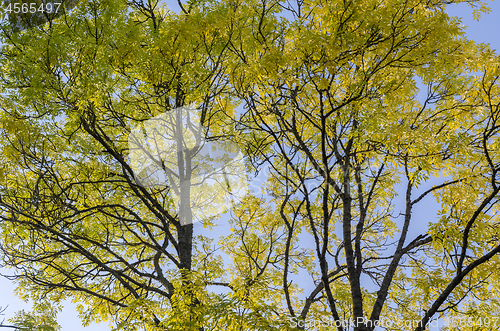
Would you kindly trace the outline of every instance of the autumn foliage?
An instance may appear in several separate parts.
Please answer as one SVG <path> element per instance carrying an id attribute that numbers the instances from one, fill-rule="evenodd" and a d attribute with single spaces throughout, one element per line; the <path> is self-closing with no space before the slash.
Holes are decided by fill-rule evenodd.
<path id="1" fill-rule="evenodd" d="M 187 1 L 178 13 L 156 1 L 80 0 L 74 9 L 46 23 L 19 32 L 6 20 L 1 24 L 0 94 L 0 249 L 3 265 L 8 266 L 22 296 L 56 306 L 67 298 L 78 303 L 83 322 L 108 321 L 118 330 L 373 330 L 378 322 L 387 330 L 425 330 L 434 319 L 466 318 L 476 322 L 461 326 L 461 330 L 489 330 L 499 312 L 498 288 L 500 243 L 497 213 L 500 188 L 500 60 L 490 48 L 466 39 L 459 20 L 446 14 L 446 6 L 459 1 L 382 0 L 340 1 Z M 251 190 L 224 213 L 207 212 L 197 224 L 184 212 L 193 213 L 193 193 L 216 197 L 217 189 L 187 190 L 175 195 L 173 181 L 148 187 L 139 181 L 132 163 L 129 136 L 150 119 L 196 104 L 204 141 L 237 145 L 243 156 Z M 178 141 L 175 177 L 194 186 L 193 174 L 205 165 L 193 161 L 201 146 Z M 469 1 L 479 11 L 488 11 L 481 2 Z M 437 212 L 428 209 L 434 198 L 440 206 Z M 415 321 L 411 324 L 399 325 L 395 321 Z M 491 325 L 477 325 L 488 318 Z"/>

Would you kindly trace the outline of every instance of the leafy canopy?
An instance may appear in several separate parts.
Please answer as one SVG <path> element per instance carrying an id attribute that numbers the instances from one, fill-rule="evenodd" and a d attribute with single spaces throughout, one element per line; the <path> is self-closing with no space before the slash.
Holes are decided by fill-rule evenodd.
<path id="1" fill-rule="evenodd" d="M 67 298 L 77 302 L 83 322 L 108 321 L 118 330 L 272 330 L 307 329 L 370 330 L 383 321 L 415 321 L 410 325 L 384 325 L 387 330 L 423 330 L 435 318 L 467 317 L 479 322 L 498 315 L 497 284 L 500 247 L 497 216 L 499 159 L 499 57 L 487 47 L 466 39 L 459 19 L 448 16 L 445 6 L 456 1 L 376 0 L 348 1 L 192 1 L 181 4 L 180 14 L 155 1 L 81 0 L 74 9 L 44 24 L 19 32 L 5 20 L 1 26 L 0 80 L 1 84 L 0 246 L 4 266 L 12 267 L 21 297 L 57 303 Z M 193 225 L 194 193 L 217 196 L 216 188 L 195 189 L 194 175 L 199 169 L 194 161 L 202 147 L 178 140 L 176 170 L 180 186 L 176 196 L 173 184 L 143 186 L 133 168 L 129 139 L 148 120 L 196 103 L 205 141 L 236 142 L 246 156 L 248 174 L 266 174 L 257 187 L 223 217 L 212 212 Z M 432 193 L 441 206 L 436 219 L 422 219 L 420 215 Z M 220 223 L 228 221 L 230 232 L 208 233 Z M 32 315 L 19 315 L 23 323 L 31 323 Z M 471 1 L 481 11 L 487 11 L 484 3 Z M 478 324 L 465 326 L 463 330 L 477 330 Z M 327 318 L 334 324 L 316 323 Z"/>

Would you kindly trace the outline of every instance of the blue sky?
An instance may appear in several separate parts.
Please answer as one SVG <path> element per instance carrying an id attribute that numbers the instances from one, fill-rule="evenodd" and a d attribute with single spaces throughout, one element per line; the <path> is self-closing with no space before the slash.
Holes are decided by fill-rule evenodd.
<path id="1" fill-rule="evenodd" d="M 490 14 L 483 14 L 480 21 L 474 21 L 472 13 L 473 9 L 464 4 L 449 6 L 448 11 L 451 15 L 457 16 L 462 18 L 462 22 L 467 28 L 466 30 L 468 38 L 483 43 L 489 43 L 499 54 L 500 48 L 500 23 L 498 19 L 500 16 L 500 0 L 487 2 L 491 9 Z M 74 331 L 85 331 L 89 330 L 98 331 L 108 331 L 111 329 L 104 323 L 98 325 L 93 324 L 88 327 L 83 327 L 77 316 L 74 304 L 67 303 L 64 309 L 59 315 L 58 319 L 63 331 L 69 330 Z M 1 307 L 9 306 L 4 316 L 6 323 L 8 318 L 12 317 L 15 311 L 22 309 L 29 310 L 31 305 L 22 301 L 14 296 L 14 284 L 0 276 L 0 286 L 1 290 L 0 305 Z M 436 205 L 432 200 L 428 200 L 427 204 L 431 212 L 436 210 Z M 177 10 L 176 1 L 165 1 L 169 4 L 172 3 L 172 9 Z M 422 216 L 432 217 L 436 214 L 428 214 Z M 5 269 L 0 271 L 6 273 Z"/>

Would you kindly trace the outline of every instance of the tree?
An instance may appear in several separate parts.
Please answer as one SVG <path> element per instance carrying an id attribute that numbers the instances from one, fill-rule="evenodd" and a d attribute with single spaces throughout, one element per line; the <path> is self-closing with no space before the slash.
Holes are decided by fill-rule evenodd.
<path id="1" fill-rule="evenodd" d="M 494 317 L 499 308 L 494 295 L 499 287 L 488 280 L 498 277 L 497 201 L 498 197 L 499 60 L 490 49 L 465 39 L 458 21 L 448 16 L 444 8 L 451 1 L 299 1 L 295 3 L 272 1 L 213 1 L 180 3 L 181 13 L 174 14 L 156 3 L 82 0 L 75 9 L 48 24 L 17 32 L 5 22 L 1 32 L 5 44 L 0 57 L 2 85 L 2 123 L 1 248 L 5 265 L 15 268 L 19 288 L 28 297 L 59 302 L 66 297 L 79 301 L 84 321 L 113 319 L 118 329 L 177 330 L 269 330 L 304 329 L 373 330 L 377 323 L 387 330 L 424 330 L 437 316 L 475 318 L 463 330 L 478 330 L 477 322 Z M 202 170 L 191 162 L 203 149 L 200 144 L 177 140 L 173 170 L 165 153 L 142 149 L 161 170 L 179 179 L 167 181 L 168 185 L 145 185 L 135 165 L 129 137 L 141 124 L 164 113 L 182 117 L 182 109 L 193 102 L 199 104 L 199 125 L 205 128 L 203 141 L 237 143 L 249 161 L 249 169 L 269 169 L 264 198 L 257 191 L 247 195 L 230 213 L 231 234 L 223 235 L 216 248 L 211 237 L 194 234 L 191 189 L 182 190 L 183 179 L 194 186 L 191 175 Z M 420 226 L 418 235 L 410 236 L 416 212 L 432 194 L 441 202 L 440 219 Z M 217 218 L 214 212 L 202 219 L 203 226 L 214 226 Z M 401 215 L 394 201 L 400 194 L 404 198 Z M 413 322 L 408 325 L 387 325 L 387 320 Z M 420 85 L 428 88 L 423 99 L 418 94 Z M 176 185 L 180 193 L 180 206 L 174 201 Z M 318 322 L 330 317 L 330 325 Z"/>
<path id="2" fill-rule="evenodd" d="M 193 224 L 181 224 L 172 205 L 168 187 L 145 187 L 136 181 L 128 155 L 128 134 L 133 128 L 151 117 L 196 101 L 201 101 L 203 122 L 217 121 L 217 114 L 210 110 L 227 99 L 220 92 L 226 85 L 223 79 L 224 39 L 214 28 L 223 20 L 224 7 L 208 13 L 199 8 L 190 15 L 177 16 L 158 7 L 157 3 L 81 2 L 72 12 L 51 23 L 18 33 L 6 24 L 3 28 L 6 45 L 3 51 L 5 87 L 18 97 L 3 97 L 3 134 L 8 141 L 3 146 L 5 164 L 10 164 L 5 174 L 2 199 L 4 235 L 2 246 L 7 266 L 15 264 L 25 270 L 17 275 L 21 287 L 29 289 L 34 300 L 47 296 L 56 301 L 68 296 L 87 304 L 88 311 L 84 320 L 116 317 L 116 324 L 128 329 L 134 328 L 136 323 L 157 326 L 163 323 L 176 323 L 197 324 L 196 318 L 186 320 L 180 308 L 172 318 L 166 304 L 194 310 L 202 298 L 195 298 L 190 279 L 193 261 Z M 32 241 L 27 252 L 26 240 Z M 216 268 L 211 273 L 221 272 Z"/>
<path id="3" fill-rule="evenodd" d="M 0 328 L 7 328 L 15 330 L 28 331 L 56 331 L 61 329 L 55 319 L 57 313 L 57 309 L 55 309 L 46 302 L 42 302 L 37 304 L 36 304 L 33 312 L 25 312 L 24 310 L 17 312 L 15 317 L 9 320 L 13 324 L 4 324 L 4 321 L 0 322 Z M 0 315 L 3 315 L 3 313 L 7 308 L 0 307 Z"/>
<path id="4" fill-rule="evenodd" d="M 265 163 L 271 170 L 270 191 L 286 237 L 285 245 L 276 251 L 283 251 L 282 293 L 287 303 L 287 313 L 299 320 L 314 316 L 317 322 L 328 311 L 340 331 L 345 320 L 354 320 L 354 330 L 371 330 L 381 319 L 415 321 L 407 329 L 423 330 L 437 314 L 480 318 L 479 311 L 497 311 L 496 299 L 489 300 L 493 285 L 484 286 L 497 271 L 499 245 L 495 217 L 498 194 L 498 160 L 494 160 L 499 106 L 498 91 L 498 58 L 492 57 L 488 49 L 480 50 L 470 43 L 456 38 L 453 21 L 445 30 L 451 35 L 432 34 L 434 24 L 443 24 L 447 15 L 440 10 L 417 17 L 429 5 L 418 2 L 387 6 L 375 3 L 330 3 L 302 8 L 307 22 L 290 29 L 289 39 L 261 40 L 260 56 L 244 54 L 240 58 L 259 59 L 241 67 L 259 74 L 254 76 L 242 74 L 234 87 L 248 109 L 239 122 L 248 134 L 249 154 L 257 164 Z M 301 301 L 294 300 L 298 289 L 287 277 L 306 263 L 296 258 L 299 233 L 306 229 L 313 238 L 315 267 L 308 270 L 317 281 L 315 289 Z M 440 220 L 414 237 L 409 237 L 409 225 L 415 222 L 412 212 L 433 192 L 442 204 Z M 391 201 L 403 190 L 405 199 L 403 213 L 398 216 Z M 416 99 L 417 83 L 415 77 L 419 77 L 428 88 L 424 103 Z M 415 190 L 433 177 L 445 179 L 421 192 Z M 466 71 L 483 71 L 482 77 L 472 78 Z M 246 258 L 255 261 L 257 252 L 248 252 Z M 394 188 L 401 183 L 403 187 L 399 193 Z M 265 266 L 270 260 L 263 259 L 260 266 Z M 378 13 L 369 15 L 365 10 L 374 10 Z M 293 12 L 300 19 L 300 11 Z"/>

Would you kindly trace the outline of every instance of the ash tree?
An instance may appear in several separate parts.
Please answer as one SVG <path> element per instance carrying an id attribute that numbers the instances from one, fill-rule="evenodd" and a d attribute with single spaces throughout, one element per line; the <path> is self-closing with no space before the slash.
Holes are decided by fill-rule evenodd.
<path id="1" fill-rule="evenodd" d="M 466 39 L 459 19 L 448 16 L 446 6 L 460 1 L 367 0 L 359 1 L 179 1 L 179 14 L 158 2 L 81 0 L 74 9 L 49 22 L 19 32 L 7 22 L 2 24 L 1 79 L 1 127 L 0 243 L 3 265 L 10 267 L 22 296 L 59 305 L 65 298 L 78 302 L 83 322 L 109 321 L 119 330 L 375 330 L 425 330 L 435 318 L 467 318 L 463 330 L 490 329 L 500 309 L 496 297 L 500 246 L 497 213 L 499 186 L 498 132 L 500 111 L 499 58 L 489 47 Z M 172 159 L 164 160 L 162 150 L 142 149 L 163 172 L 195 187 L 195 175 L 207 173 L 215 167 L 194 160 L 203 148 L 201 141 L 237 145 L 245 157 L 249 177 L 266 173 L 261 185 L 230 206 L 225 217 L 196 207 L 201 226 L 194 226 L 195 194 L 212 201 L 221 189 L 201 186 L 183 191 L 171 180 L 159 185 L 145 185 L 133 158 L 130 135 L 147 130 L 150 119 L 182 117 L 182 108 L 197 104 L 197 123 L 177 121 L 171 128 L 188 134 L 177 140 Z M 440 205 L 438 213 L 424 219 L 420 216 L 434 197 Z M 231 233 L 210 234 L 206 228 L 215 228 L 218 222 L 229 222 Z M 480 11 L 488 11 L 482 2 L 468 1 Z"/>

